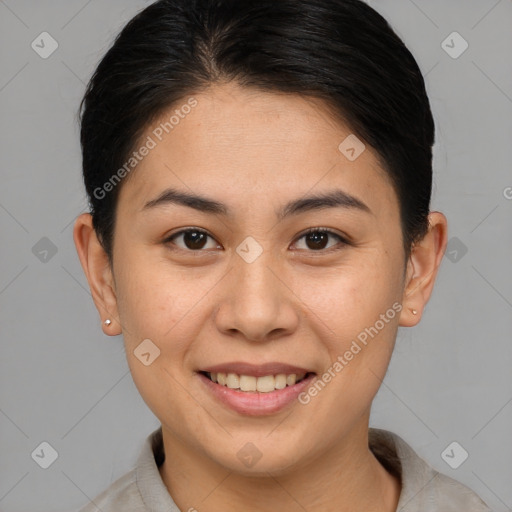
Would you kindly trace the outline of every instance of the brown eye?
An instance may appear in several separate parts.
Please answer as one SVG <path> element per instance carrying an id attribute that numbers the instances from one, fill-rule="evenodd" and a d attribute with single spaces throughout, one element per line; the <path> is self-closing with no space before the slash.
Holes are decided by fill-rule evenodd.
<path id="1" fill-rule="evenodd" d="M 195 252 L 202 252 L 203 249 L 221 248 L 207 232 L 201 229 L 191 228 L 176 233 L 167 238 L 164 243 L 174 245 L 183 250 Z M 344 238 L 333 231 L 325 228 L 312 228 L 302 235 L 298 240 L 304 239 L 305 245 L 305 250 L 313 252 L 319 252 L 339 245 L 343 246 L 348 243 Z M 329 239 L 334 239 L 338 242 L 329 244 Z M 210 247 L 207 247 L 208 243 L 208 239 L 212 240 Z"/>
<path id="2" fill-rule="evenodd" d="M 316 251 L 321 251 L 332 247 L 337 245 L 336 243 L 329 245 L 329 238 L 334 238 L 338 240 L 338 244 L 344 245 L 347 243 L 344 238 L 339 235 L 331 230 L 322 228 L 313 228 L 301 236 L 298 240 L 304 239 L 306 248 L 307 250 Z"/>
<path id="3" fill-rule="evenodd" d="M 186 229 L 188 230 L 183 230 L 174 234 L 170 237 L 166 239 L 164 243 L 171 243 L 185 250 L 198 251 L 204 249 L 208 242 L 208 238 L 213 239 L 206 231 L 198 229 Z M 182 240 L 181 245 L 174 242 L 180 239 Z M 218 244 L 213 244 L 213 248 L 218 247 Z"/>

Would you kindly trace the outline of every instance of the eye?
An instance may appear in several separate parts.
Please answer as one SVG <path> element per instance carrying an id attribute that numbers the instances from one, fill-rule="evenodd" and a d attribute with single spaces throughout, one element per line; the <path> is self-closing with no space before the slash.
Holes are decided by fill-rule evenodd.
<path id="1" fill-rule="evenodd" d="M 310 228 L 298 238 L 298 240 L 305 239 L 306 249 L 310 249 L 314 252 L 318 252 L 327 249 L 331 248 L 337 244 L 328 245 L 328 241 L 329 237 L 335 237 L 341 245 L 340 250 L 344 245 L 348 245 L 348 241 L 334 231 L 327 228 L 317 227 L 315 228 Z"/>
<path id="2" fill-rule="evenodd" d="M 199 228 L 188 228 L 175 233 L 168 237 L 162 242 L 165 244 L 172 244 L 185 251 L 200 252 L 205 252 L 201 249 L 223 248 L 204 230 Z M 316 227 L 310 228 L 296 240 L 304 240 L 306 245 L 305 249 L 311 252 L 319 252 L 340 245 L 342 246 L 350 244 L 347 240 L 329 228 Z M 337 239 L 339 244 L 329 244 L 329 237 Z M 207 247 L 209 237 L 213 241 L 211 246 Z M 181 239 L 181 244 L 175 242 Z"/>
<path id="3" fill-rule="evenodd" d="M 210 238 L 214 240 L 206 231 L 198 228 L 188 228 L 175 233 L 164 240 L 163 244 L 173 243 L 171 244 L 176 245 L 181 249 L 191 251 L 199 251 L 207 246 L 207 239 Z M 181 239 L 183 245 L 176 244 L 175 241 Z M 211 248 L 216 248 L 221 247 L 217 244 L 215 242 Z"/>

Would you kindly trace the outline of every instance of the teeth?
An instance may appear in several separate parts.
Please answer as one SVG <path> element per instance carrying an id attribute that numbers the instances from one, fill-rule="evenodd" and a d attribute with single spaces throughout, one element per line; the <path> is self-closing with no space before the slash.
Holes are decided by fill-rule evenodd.
<path id="1" fill-rule="evenodd" d="M 284 389 L 286 386 L 286 374 L 279 374 L 275 376 L 275 388 L 278 389 Z"/>
<path id="2" fill-rule="evenodd" d="M 258 378 L 256 383 L 256 387 L 257 391 L 262 392 L 267 392 L 274 391 L 275 389 L 275 380 L 274 376 L 270 375 L 271 376 L 266 376 Z"/>
<path id="3" fill-rule="evenodd" d="M 283 389 L 287 386 L 292 386 L 304 378 L 306 374 L 281 374 L 258 377 L 246 375 L 240 375 L 232 373 L 225 374 L 221 372 L 215 373 L 213 372 L 208 375 L 213 382 L 217 382 L 220 385 L 225 386 L 231 389 L 239 389 L 242 391 L 254 392 L 256 391 L 264 393 L 273 391 Z"/>
<path id="4" fill-rule="evenodd" d="M 253 376 L 240 375 L 240 389 L 243 391 L 256 391 L 257 387 L 257 380 L 261 380 Z"/>
<path id="5" fill-rule="evenodd" d="M 287 385 L 290 386 L 295 384 L 296 382 L 296 375 L 294 374 L 289 374 L 291 375 L 287 375 L 286 380 Z"/>
<path id="6" fill-rule="evenodd" d="M 226 383 L 227 387 L 234 389 L 238 389 L 240 386 L 240 379 L 238 375 L 233 373 L 229 373 L 227 376 Z"/>

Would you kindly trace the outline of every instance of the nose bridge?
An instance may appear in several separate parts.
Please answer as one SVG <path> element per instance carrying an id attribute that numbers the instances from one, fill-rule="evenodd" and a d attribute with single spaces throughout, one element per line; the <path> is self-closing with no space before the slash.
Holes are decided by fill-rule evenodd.
<path id="1" fill-rule="evenodd" d="M 279 298 L 275 296 L 280 294 L 280 291 L 276 285 L 275 280 L 275 274 L 270 270 L 278 264 L 273 256 L 272 251 L 267 241 L 264 248 L 263 242 L 259 242 L 252 237 L 248 236 L 237 248 L 236 251 L 237 255 L 234 259 L 236 282 L 236 288 L 235 295 L 241 306 L 258 307 L 262 312 L 264 308 L 270 310 L 274 309 L 278 306 Z"/>
<path id="2" fill-rule="evenodd" d="M 265 297 L 267 303 L 272 300 L 274 293 L 273 281 L 275 280 L 274 274 L 271 270 L 272 266 L 276 266 L 276 262 L 269 247 L 265 248 L 253 239 L 246 240 L 237 247 L 237 258 L 235 258 L 235 272 L 239 288 L 237 296 L 245 294 L 250 296 L 253 295 L 258 299 Z"/>
<path id="3" fill-rule="evenodd" d="M 237 248 L 233 258 L 233 270 L 231 274 L 230 298 L 224 301 L 217 314 L 217 322 L 220 329 L 227 331 L 237 330 L 250 340 L 262 340 L 269 336 L 273 331 L 289 331 L 295 328 L 297 318 L 293 306 L 286 292 L 287 288 L 276 277 L 279 273 L 279 263 L 275 258 L 271 249 L 251 237 L 247 237 Z"/>

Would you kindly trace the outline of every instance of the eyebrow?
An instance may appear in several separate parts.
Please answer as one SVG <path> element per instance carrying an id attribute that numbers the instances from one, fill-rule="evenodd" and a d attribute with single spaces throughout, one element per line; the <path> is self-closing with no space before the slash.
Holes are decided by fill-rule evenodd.
<path id="1" fill-rule="evenodd" d="M 374 215 L 369 207 L 358 198 L 340 189 L 336 189 L 325 193 L 315 194 L 295 200 L 289 202 L 276 212 L 277 220 L 282 220 L 287 217 L 314 210 L 337 207 L 356 210 Z M 170 204 L 175 204 L 188 207 L 203 212 L 219 215 L 230 216 L 231 212 L 225 204 L 209 198 L 170 188 L 164 191 L 157 197 L 144 205 L 143 211 Z"/>

